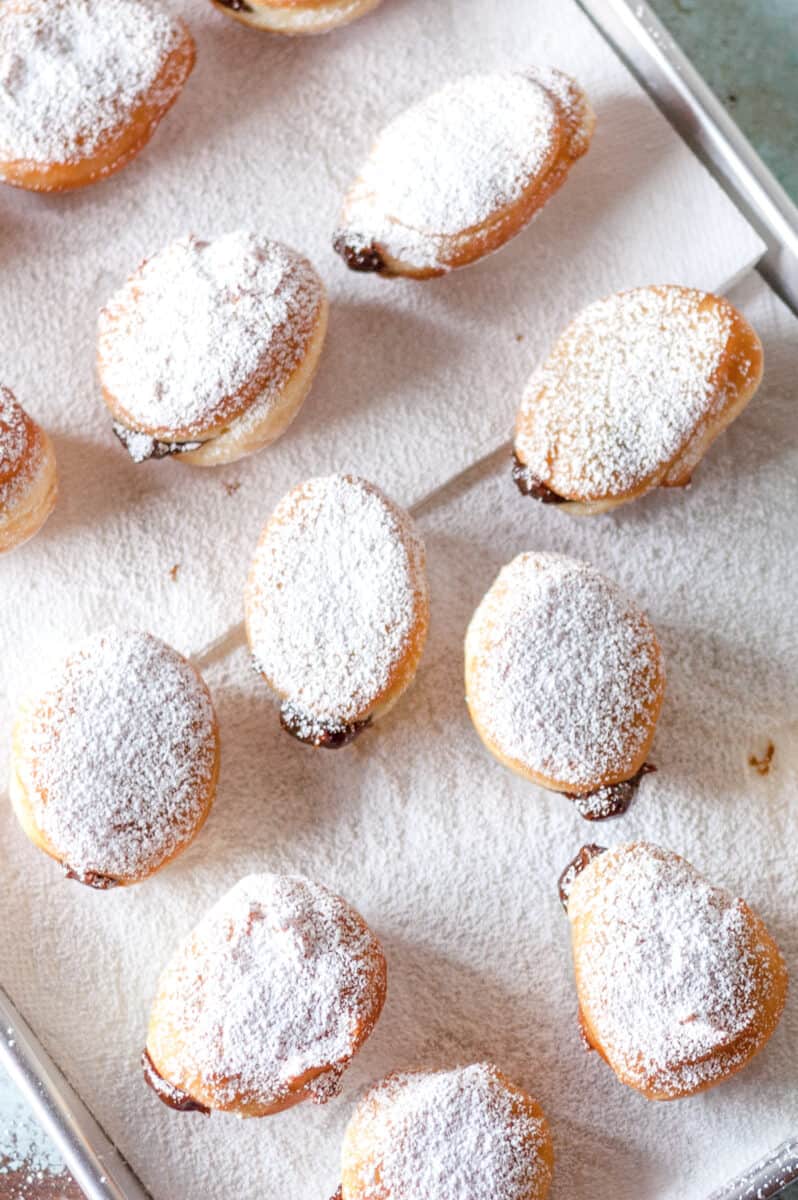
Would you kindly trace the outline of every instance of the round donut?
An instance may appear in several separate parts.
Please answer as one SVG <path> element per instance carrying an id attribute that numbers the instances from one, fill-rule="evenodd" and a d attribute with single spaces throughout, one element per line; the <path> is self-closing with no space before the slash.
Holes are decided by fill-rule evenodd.
<path id="1" fill-rule="evenodd" d="M 51 672 L 44 687 L 19 710 L 12 737 L 10 796 L 18 819 L 31 842 L 60 863 L 67 876 L 100 890 L 137 883 L 166 865 L 186 848 L 204 824 L 214 798 L 219 765 L 219 734 L 208 687 L 188 661 L 164 643 L 149 634 L 112 629 L 87 641 Z"/>
<path id="2" fill-rule="evenodd" d="M 328 308 L 324 286 L 311 264 L 290 247 L 240 230 L 208 242 L 192 236 L 174 242 L 140 266 L 99 314 L 98 369 L 104 399 L 114 419 L 114 430 L 135 462 L 175 454 L 189 464 L 202 467 L 230 463 L 263 448 L 278 438 L 295 417 L 310 388 L 325 338 Z"/>
<path id="3" fill-rule="evenodd" d="M 322 1104 L 338 1092 L 343 1072 L 372 1030 L 380 1014 L 386 994 L 386 965 L 380 944 L 361 916 L 343 899 L 322 886 L 301 877 L 263 873 L 245 877 L 214 906 L 181 945 L 161 975 L 152 1011 L 143 1059 L 144 1076 L 165 1104 L 182 1111 L 228 1111 L 244 1117 L 261 1117 L 277 1113 L 306 1100 Z"/>
<path id="4" fill-rule="evenodd" d="M 574 80 L 552 68 L 525 71 L 469 75 L 454 81 L 398 116 L 381 132 L 365 164 L 345 199 L 333 246 L 352 270 L 425 279 L 473 263 L 517 235 L 563 184 L 574 162 L 588 151 L 596 119 L 584 92 Z"/>
<path id="5" fill-rule="evenodd" d="M 452 1197 L 499 1197 L 503 1200 L 542 1200 L 548 1194 L 554 1167 L 552 1140 L 545 1117 L 535 1101 L 491 1064 L 481 1063 L 455 1069 L 390 1075 L 370 1090 L 358 1106 L 346 1129 L 342 1154 L 341 1200 L 448 1200 Z"/>
<path id="6" fill-rule="evenodd" d="M 247 635 L 255 666 L 282 702 L 281 721 L 286 730 L 303 742 L 329 748 L 341 747 L 391 708 L 414 678 L 426 638 L 429 616 L 424 546 L 409 516 L 371 483 L 347 474 L 307 480 L 283 498 L 263 531 L 250 567 L 245 599 Z"/>
<path id="7" fill-rule="evenodd" d="M 183 21 L 173 17 L 155 0 L 7 0 L 0 7 L 0 180 L 32 191 L 55 192 L 82 187 L 111 175 L 131 160 L 148 143 L 160 121 L 177 98 L 195 63 L 195 45 Z"/>
<path id="8" fill-rule="evenodd" d="M 727 300 L 693 289 L 675 286 L 649 286 L 614 294 L 587 307 L 567 326 L 546 362 L 534 372 L 527 386 L 516 421 L 514 479 L 523 494 L 581 515 L 602 512 L 634 499 L 659 486 L 686 486 L 708 447 L 739 414 L 757 391 L 763 372 L 763 349 L 752 326 Z"/>
<path id="9" fill-rule="evenodd" d="M 661 648 L 647 617 L 612 583 L 589 565 L 557 554 L 525 553 L 503 568 L 477 609 L 468 628 L 465 646 L 467 703 L 473 723 L 484 744 L 500 762 L 541 787 L 569 794 L 587 820 L 619 814 L 629 806 L 645 765 L 665 691 Z"/>
<path id="10" fill-rule="evenodd" d="M 604 852 L 596 846 L 569 883 L 567 901 L 581 1022 L 586 1041 L 609 1064 L 621 1082 L 653 1100 L 671 1100 L 699 1093 L 736 1073 L 765 1045 L 777 1026 L 787 995 L 787 972 L 782 955 L 759 917 L 741 900 L 708 883 L 689 863 L 676 854 L 645 843 L 629 843 Z"/>
<path id="11" fill-rule="evenodd" d="M 0 553 L 10 551 L 36 534 L 43 525 L 55 506 L 58 490 L 55 454 L 49 437 L 21 406 L 10 389 L 0 386 Z"/>
<path id="12" fill-rule="evenodd" d="M 351 22 L 370 12 L 378 6 L 381 0 L 211 0 L 218 10 L 254 28 L 284 35 L 309 35 L 325 33 Z"/>

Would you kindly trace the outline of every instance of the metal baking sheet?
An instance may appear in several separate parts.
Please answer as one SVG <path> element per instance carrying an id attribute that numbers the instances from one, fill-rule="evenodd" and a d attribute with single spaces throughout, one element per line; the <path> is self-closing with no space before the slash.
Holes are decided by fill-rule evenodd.
<path id="1" fill-rule="evenodd" d="M 644 0 L 579 0 L 580 4 L 679 133 L 716 178 L 764 240 L 768 248 L 758 268 L 772 288 L 798 314 L 798 209 L 704 80 Z"/>
<path id="2" fill-rule="evenodd" d="M 639 0 L 578 0 L 581 5 L 688 144 L 705 163 L 766 242 L 768 250 L 758 267 L 772 288 L 798 313 L 798 210 L 647 4 Z M 61 1149 L 88 1196 L 116 1196 L 129 1200 L 144 1195 L 74 1094 L 40 1051 L 27 1028 L 9 1006 L 2 1014 L 5 1034 L 3 1062 L 22 1093 L 45 1102 L 32 1105 Z M 722 1186 L 708 1200 L 762 1200 L 785 1195 L 783 1189 L 798 1178 L 798 1137 L 774 1149 L 737 1179 Z"/>

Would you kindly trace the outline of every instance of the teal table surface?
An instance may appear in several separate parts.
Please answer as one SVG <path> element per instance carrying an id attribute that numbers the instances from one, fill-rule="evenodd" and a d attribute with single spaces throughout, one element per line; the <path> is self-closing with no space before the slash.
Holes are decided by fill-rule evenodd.
<path id="1" fill-rule="evenodd" d="M 798 202 L 798 5 L 798 0 L 649 0 L 654 10 L 713 89 L 792 198 Z"/>

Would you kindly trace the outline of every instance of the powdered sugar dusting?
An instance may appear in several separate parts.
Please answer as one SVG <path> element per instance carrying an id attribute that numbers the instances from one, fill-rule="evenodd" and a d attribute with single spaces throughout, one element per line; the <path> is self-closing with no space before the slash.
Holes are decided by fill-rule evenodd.
<path id="1" fill-rule="evenodd" d="M 651 730 L 647 713 L 662 686 L 656 638 L 645 616 L 612 583 L 586 564 L 554 554 L 522 554 L 503 569 L 477 611 L 468 632 L 469 704 L 502 753 L 544 776 L 577 789 L 623 772 L 634 762 Z"/>
<path id="2" fill-rule="evenodd" d="M 534 373 L 526 388 L 518 420 L 516 451 L 531 473 L 561 495 L 596 499 L 632 490 L 663 469 L 684 449 L 701 420 L 721 409 L 729 398 L 714 378 L 727 349 L 732 326 L 732 307 L 701 292 L 677 287 L 644 287 L 610 296 L 586 307 L 564 332 L 546 363 Z"/>
<path id="3" fill-rule="evenodd" d="M 387 501 L 379 490 L 362 480 L 341 475 L 312 479 L 287 495 L 279 505 L 256 552 L 247 588 L 247 618 L 250 643 L 257 667 L 292 708 L 304 712 L 309 722 L 337 724 L 361 718 L 380 696 L 407 650 L 426 600 L 423 545 L 408 517 Z"/>
<path id="4" fill-rule="evenodd" d="M 0 159 L 41 163 L 65 163 L 78 161 L 93 154 L 103 141 L 125 123 L 153 86 L 168 57 L 182 37 L 182 26 L 153 0 L 11 0 L 0 10 Z"/>
<path id="5" fill-rule="evenodd" d="M 360 1181 L 363 1195 L 376 1195 L 373 1182 L 378 1174 L 382 1193 L 396 1200 L 462 1200 L 466 1197 L 489 1197 L 493 1200 L 528 1200 L 539 1195 L 551 1177 L 551 1169 L 540 1153 L 549 1136 L 544 1122 L 533 1116 L 506 1085 L 494 1067 L 485 1063 L 446 1071 L 391 1076 L 368 1094 L 356 1119 L 368 1120 L 367 1140 L 375 1146 L 374 1160 L 365 1160 Z"/>
<path id="6" fill-rule="evenodd" d="M 37 455 L 31 453 L 33 441 L 31 423 L 9 388 L 0 386 L 0 510 L 12 505 L 17 495 L 31 483 L 38 461 Z M 29 460 L 25 462 L 26 455 L 30 455 Z"/>
<path id="7" fill-rule="evenodd" d="M 421 266 L 441 267 L 441 239 L 481 225 L 493 212 L 518 200 L 533 179 L 551 163 L 558 146 L 558 110 L 545 85 L 532 74 L 498 73 L 468 75 L 451 83 L 398 116 L 381 133 L 346 203 L 345 223 L 355 246 L 363 241 L 379 243 L 395 258 Z"/>
<path id="8" fill-rule="evenodd" d="M 574 880 L 567 905 L 571 920 L 590 919 L 590 936 L 580 940 L 577 957 L 580 1002 L 615 1061 L 639 1084 L 671 1096 L 698 1087 L 727 1073 L 731 1063 L 717 1054 L 762 1022 L 762 1001 L 773 982 L 764 975 L 761 953 L 742 902 L 706 882 L 683 858 L 650 845 L 641 843 L 618 847 L 604 856 Z M 751 1043 L 747 1040 L 740 1048 L 740 1062 L 751 1053 Z"/>
<path id="9" fill-rule="evenodd" d="M 204 812 L 216 757 L 215 717 L 208 692 L 185 659 L 150 635 L 116 630 L 93 637 L 76 651 L 53 673 L 41 695 L 22 712 L 15 768 L 25 788 L 38 825 L 74 873 L 135 879 L 149 873 L 191 839 Z"/>
<path id="10" fill-rule="evenodd" d="M 101 381 L 119 416 L 125 413 L 133 427 L 164 440 L 188 440 L 238 416 L 255 398 L 260 405 L 275 404 L 282 386 L 305 352 L 322 299 L 323 288 L 310 262 L 286 246 L 240 230 L 208 242 L 193 236 L 178 240 L 142 264 L 105 307 L 99 317 L 99 357 Z"/>
<path id="11" fill-rule="evenodd" d="M 302 877 L 261 874 L 245 877 L 212 908 L 180 948 L 161 981 L 165 989 L 157 1003 L 158 1019 L 179 1032 L 181 1066 L 189 1075 L 198 1075 L 221 1101 L 267 1105 L 284 1098 L 297 1080 L 316 1073 L 311 1098 L 321 1103 L 334 1094 L 343 1069 L 376 1020 L 383 1000 L 385 966 L 379 942 L 347 902 L 324 887 Z"/>

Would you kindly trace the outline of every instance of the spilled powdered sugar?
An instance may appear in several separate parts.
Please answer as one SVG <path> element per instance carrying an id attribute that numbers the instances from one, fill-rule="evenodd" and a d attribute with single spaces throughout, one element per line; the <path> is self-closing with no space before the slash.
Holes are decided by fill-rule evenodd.
<path id="1" fill-rule="evenodd" d="M 369 1144 L 374 1145 L 375 1159 L 366 1161 L 362 1182 L 364 1194 L 372 1195 L 375 1167 L 385 1194 L 396 1200 L 464 1200 L 478 1197 L 493 1200 L 530 1200 L 550 1177 L 550 1168 L 539 1153 L 549 1139 L 545 1124 L 525 1110 L 490 1064 L 476 1064 L 467 1067 L 436 1072 L 390 1076 L 366 1097 Z"/>
<path id="2" fill-rule="evenodd" d="M 649 733 L 650 721 L 646 714 L 660 685 L 656 638 L 646 618 L 615 585 L 586 564 L 555 554 L 522 554 L 504 568 L 475 615 L 466 643 L 469 660 L 469 701 L 480 722 L 505 756 L 518 760 L 547 778 L 579 787 L 624 770 L 632 762 Z"/>
<path id="3" fill-rule="evenodd" d="M 247 589 L 247 618 L 250 643 L 258 670 L 266 676 L 276 691 L 312 721 L 336 723 L 357 719 L 380 696 L 406 650 L 426 601 L 423 545 L 408 517 L 389 503 L 379 490 L 359 479 L 336 475 L 310 480 L 286 496 L 277 509 L 254 556 Z"/>
<path id="4" fill-rule="evenodd" d="M 150 92 L 169 55 L 182 37 L 182 26 L 153 0 L 60 0 L 56 3 L 31 0 L 3 5 L 0 15 L 0 159 L 41 163 L 68 163 L 93 155 L 103 140 L 125 123 Z"/>
<path id="5" fill-rule="evenodd" d="M 159 1019 L 180 1033 L 180 1066 L 190 1074 L 197 1074 L 224 1101 L 269 1104 L 285 1096 L 293 1084 L 308 1073 L 325 1072 L 312 1086 L 312 1099 L 322 1102 L 334 1094 L 342 1070 L 377 1017 L 384 992 L 385 965 L 379 943 L 348 903 L 322 886 L 300 877 L 264 873 L 245 877 L 212 908 L 180 948 L 164 976 L 157 1008 Z"/>
<path id="6" fill-rule="evenodd" d="M 567 906 L 571 920 L 590 919 L 591 936 L 580 943 L 577 962 L 580 1002 L 614 1060 L 640 1084 L 652 1085 L 666 1094 L 708 1082 L 729 1071 L 729 1063 L 710 1057 L 761 1022 L 762 968 L 743 903 L 705 881 L 684 859 L 650 845 L 644 843 L 615 849 L 599 860 L 605 870 L 599 875 L 586 871 L 573 882 Z"/>
<path id="7" fill-rule="evenodd" d="M 26 789 L 35 820 L 65 862 L 78 876 L 93 874 L 134 878 L 153 870 L 191 838 L 203 814 L 216 754 L 215 718 L 208 692 L 188 663 L 169 647 L 147 634 L 115 630 L 95 636 L 73 653 L 51 676 L 44 691 L 22 713 L 15 770 Z"/>
<path id="8" fill-rule="evenodd" d="M 439 267 L 440 240 L 482 224 L 495 211 L 518 200 L 534 178 L 549 165 L 557 150 L 558 112 L 547 89 L 556 72 L 544 71 L 539 74 L 497 73 L 469 75 L 451 83 L 398 116 L 381 133 L 346 203 L 344 223 L 356 246 L 361 240 L 382 244 L 393 257 L 420 266 Z"/>
<path id="9" fill-rule="evenodd" d="M 239 230 L 208 242 L 192 236 L 177 240 L 143 263 L 103 309 L 99 319 L 99 356 L 102 387 L 137 428 L 166 440 L 186 440 L 234 417 L 259 395 L 264 403 L 276 401 L 280 389 L 303 354 L 321 303 L 322 285 L 309 262 L 282 244 Z"/>
<path id="10" fill-rule="evenodd" d="M 13 504 L 15 497 L 31 482 L 35 469 L 37 456 L 33 455 L 28 465 L 24 463 L 25 456 L 31 452 L 31 428 L 24 411 L 8 388 L 0 386 L 0 509 Z"/>
<path id="11" fill-rule="evenodd" d="M 723 406 L 728 397 L 716 388 L 714 377 L 729 344 L 732 307 L 700 292 L 674 288 L 638 288 L 602 299 L 583 310 L 561 336 L 547 362 L 533 374 L 526 389 L 519 416 L 516 451 L 531 473 L 560 494 L 595 499 L 633 489 L 672 460 L 686 446 L 700 421 Z"/>

